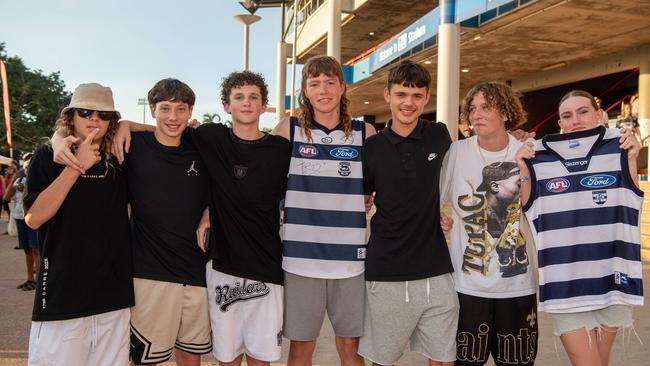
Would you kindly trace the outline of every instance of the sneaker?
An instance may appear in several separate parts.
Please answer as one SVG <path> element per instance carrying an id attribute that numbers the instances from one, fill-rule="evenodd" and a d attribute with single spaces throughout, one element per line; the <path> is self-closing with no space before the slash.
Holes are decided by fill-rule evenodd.
<path id="1" fill-rule="evenodd" d="M 27 281 L 25 286 L 21 288 L 23 292 L 24 291 L 28 291 L 35 290 L 36 288 L 36 282 L 32 281 Z"/>

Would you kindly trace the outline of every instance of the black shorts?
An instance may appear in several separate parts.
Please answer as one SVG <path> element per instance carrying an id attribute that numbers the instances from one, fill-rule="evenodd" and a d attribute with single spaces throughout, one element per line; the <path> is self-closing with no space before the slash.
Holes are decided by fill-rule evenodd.
<path id="1" fill-rule="evenodd" d="M 457 339 L 457 360 L 455 365 L 485 365 L 491 353 L 496 365 L 533 365 L 536 357 L 538 340 L 537 303 L 535 294 L 520 297 L 497 299 L 478 297 L 458 293 L 460 306 Z"/>

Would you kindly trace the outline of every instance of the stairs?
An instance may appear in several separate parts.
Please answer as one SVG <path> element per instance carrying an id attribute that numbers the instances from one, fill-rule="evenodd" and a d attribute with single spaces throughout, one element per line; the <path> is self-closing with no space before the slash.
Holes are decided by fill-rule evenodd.
<path id="1" fill-rule="evenodd" d="M 641 219 L 641 256 L 642 260 L 646 263 L 650 263 L 650 181 L 640 181 L 640 188 L 645 192 L 645 197 L 642 208 Z"/>

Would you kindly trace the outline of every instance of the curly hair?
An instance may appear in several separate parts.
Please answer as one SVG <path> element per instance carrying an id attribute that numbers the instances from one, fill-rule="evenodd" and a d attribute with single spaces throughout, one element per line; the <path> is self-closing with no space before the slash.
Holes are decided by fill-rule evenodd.
<path id="1" fill-rule="evenodd" d="M 316 56 L 309 59 L 304 66 L 302 70 L 302 79 L 299 100 L 300 109 L 298 118 L 300 122 L 302 132 L 308 141 L 312 142 L 311 130 L 311 126 L 314 119 L 314 109 L 305 93 L 308 78 L 313 77 L 317 77 L 323 74 L 331 77 L 335 77 L 345 86 L 345 82 L 340 64 L 335 58 L 328 56 Z M 349 106 L 350 102 L 346 95 L 345 89 L 341 97 L 339 110 L 341 122 L 345 138 L 346 140 L 352 136 L 352 119 L 349 110 Z"/>
<path id="2" fill-rule="evenodd" d="M 223 79 L 221 85 L 221 100 L 223 104 L 230 103 L 230 95 L 233 88 L 238 88 L 249 85 L 252 86 L 258 86 L 260 90 L 262 101 L 264 105 L 268 105 L 268 87 L 264 78 L 261 74 L 249 71 L 245 71 L 237 72 L 233 72 Z"/>
<path id="3" fill-rule="evenodd" d="M 106 174 L 110 168 L 113 169 L 117 167 L 114 156 L 111 151 L 112 142 L 118 128 L 119 117 L 116 114 L 116 118 L 109 121 L 109 126 L 101 141 L 99 149 L 102 157 L 102 162 L 104 162 L 106 167 Z M 75 109 L 72 108 L 64 112 L 62 111 L 54 126 L 54 132 L 64 137 L 70 136 L 74 135 L 74 117 Z"/>
<path id="4" fill-rule="evenodd" d="M 526 113 L 523 108 L 520 98 L 520 94 L 512 89 L 509 85 L 499 82 L 485 82 L 478 84 L 471 88 L 464 98 L 461 110 L 461 119 L 463 122 L 470 123 L 469 119 L 471 103 L 473 99 L 478 93 L 482 93 L 488 106 L 492 109 L 496 108 L 506 119 L 505 128 L 508 130 L 516 129 L 526 122 Z"/>

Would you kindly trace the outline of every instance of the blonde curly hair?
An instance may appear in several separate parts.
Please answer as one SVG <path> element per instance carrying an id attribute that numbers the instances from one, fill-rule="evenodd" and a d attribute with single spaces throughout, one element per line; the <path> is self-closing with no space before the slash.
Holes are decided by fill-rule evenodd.
<path id="1" fill-rule="evenodd" d="M 313 77 L 317 77 L 323 74 L 337 77 L 340 82 L 345 85 L 345 82 L 340 64 L 335 58 L 328 56 L 316 56 L 309 59 L 304 66 L 302 70 L 302 76 L 301 89 L 299 99 L 300 111 L 298 117 L 303 135 L 311 142 L 312 141 L 311 130 L 311 126 L 314 119 L 314 109 L 305 93 L 308 78 Z M 352 136 L 352 119 L 349 110 L 350 101 L 346 96 L 346 90 L 344 90 L 340 103 L 340 118 L 345 138 L 346 140 Z"/>
<path id="2" fill-rule="evenodd" d="M 102 157 L 102 163 L 104 163 L 106 167 L 106 172 L 108 172 L 109 168 L 116 168 L 115 158 L 111 151 L 112 142 L 118 128 L 119 117 L 116 114 L 116 118 L 109 121 L 109 126 L 101 141 L 99 149 Z M 74 134 L 74 117 L 75 109 L 71 108 L 64 112 L 62 111 L 54 126 L 54 132 L 64 137 L 73 136 Z"/>

